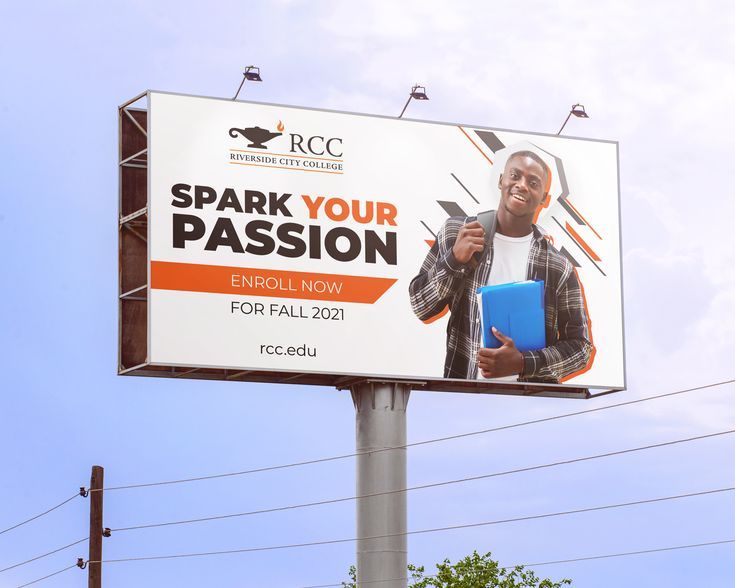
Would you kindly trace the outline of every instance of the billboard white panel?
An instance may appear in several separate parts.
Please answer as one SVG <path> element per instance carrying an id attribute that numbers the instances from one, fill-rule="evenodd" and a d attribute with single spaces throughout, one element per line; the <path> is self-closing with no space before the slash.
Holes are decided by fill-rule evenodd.
<path id="1" fill-rule="evenodd" d="M 419 380 L 447 378 L 556 383 L 577 387 L 624 388 L 624 377 L 617 143 L 176 95 L 154 92 L 149 94 L 149 361 L 153 364 L 283 372 L 341 374 Z M 544 280 L 545 347 L 521 351 L 501 333 L 502 346 L 487 354 L 479 325 L 488 321 L 477 302 L 476 287 L 518 280 Z M 467 262 L 459 245 L 482 243 Z M 478 234 L 475 216 L 486 211 L 498 211 L 482 217 Z"/>

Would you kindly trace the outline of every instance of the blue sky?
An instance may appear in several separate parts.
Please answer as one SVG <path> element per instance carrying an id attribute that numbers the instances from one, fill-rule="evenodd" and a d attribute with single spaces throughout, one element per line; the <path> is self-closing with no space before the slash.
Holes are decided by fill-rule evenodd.
<path id="1" fill-rule="evenodd" d="M 244 99 L 397 116 L 413 83 L 425 84 L 431 101 L 409 105 L 409 117 L 555 133 L 572 103 L 583 102 L 592 118 L 569 121 L 568 134 L 620 141 L 628 392 L 589 402 L 414 392 L 408 407 L 410 442 L 501 425 L 732 378 L 732 350 L 735 339 L 735 249 L 729 236 L 735 206 L 732 191 L 735 12 L 726 2 L 513 3 L 507 2 L 290 2 L 126 2 L 4 3 L 0 15 L 0 143 L 2 287 L 0 297 L 0 529 L 56 503 L 87 483 L 92 464 L 104 465 L 108 485 L 203 475 L 347 453 L 354 451 L 354 411 L 348 393 L 322 388 L 117 377 L 117 105 L 146 89 L 229 97 L 238 86 L 243 65 L 260 65 L 264 83 L 245 85 Z M 727 436 L 672 448 L 413 493 L 409 497 L 409 529 L 445 526 L 732 486 L 733 439 Z M 408 453 L 410 486 L 730 429 L 735 421 L 731 385 L 551 423 L 413 449 Z M 725 494 L 646 506 L 409 538 L 409 561 L 423 565 L 489 550 L 505 565 L 734 538 L 733 495 Z M 354 462 L 345 461 L 197 484 L 107 493 L 104 524 L 111 527 L 272 507 L 354 494 Z M 105 569 L 106 586 L 300 586 L 341 581 L 354 558 L 354 544 L 170 561 L 109 564 Z M 355 536 L 354 504 L 349 503 L 168 529 L 118 533 L 104 542 L 106 558 L 233 549 Z M 574 578 L 576 586 L 722 586 L 731 580 L 732 545 L 541 568 L 542 575 Z M 87 535 L 87 502 L 79 498 L 53 514 L 0 537 L 0 569 Z M 15 586 L 74 563 L 85 545 L 0 575 L 0 588 Z M 73 569 L 40 585 L 82 587 L 86 574 Z"/>

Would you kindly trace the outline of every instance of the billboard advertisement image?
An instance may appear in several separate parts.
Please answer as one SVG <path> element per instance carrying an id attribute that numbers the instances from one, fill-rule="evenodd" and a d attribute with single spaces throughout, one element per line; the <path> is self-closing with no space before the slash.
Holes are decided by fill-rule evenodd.
<path id="1" fill-rule="evenodd" d="M 147 361 L 148 365 L 377 378 L 434 383 L 434 389 L 471 388 L 475 390 L 592 388 L 621 389 L 625 386 L 623 341 L 617 143 L 475 127 L 150 92 L 147 115 Z"/>

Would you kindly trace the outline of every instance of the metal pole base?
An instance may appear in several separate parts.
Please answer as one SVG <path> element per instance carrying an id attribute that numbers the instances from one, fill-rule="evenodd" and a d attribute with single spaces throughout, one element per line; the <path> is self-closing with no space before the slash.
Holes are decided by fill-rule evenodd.
<path id="1" fill-rule="evenodd" d="M 387 451 L 372 452 L 390 447 L 406 446 L 406 409 L 410 393 L 410 385 L 403 383 L 364 382 L 353 386 L 351 392 L 356 411 L 357 495 L 361 496 L 406 489 L 407 480 L 406 447 Z M 366 588 L 405 588 L 407 584 L 407 500 L 405 491 L 357 499 L 357 584 Z M 394 535 L 389 537 L 371 538 L 385 535 Z"/>

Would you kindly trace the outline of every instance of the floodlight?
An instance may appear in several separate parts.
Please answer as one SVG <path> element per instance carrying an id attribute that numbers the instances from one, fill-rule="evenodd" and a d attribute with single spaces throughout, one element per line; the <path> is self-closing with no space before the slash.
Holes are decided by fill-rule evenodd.
<path id="1" fill-rule="evenodd" d="M 590 117 L 586 114 L 584 106 L 580 104 L 575 104 L 572 108 L 571 113 L 575 116 L 581 118 L 588 118 Z"/>
<path id="2" fill-rule="evenodd" d="M 580 104 L 574 104 L 571 108 L 565 120 L 557 134 L 560 135 L 565 126 L 572 115 L 579 118 L 589 118 L 589 116 L 586 112 L 584 106 Z"/>
<path id="3" fill-rule="evenodd" d="M 259 67 L 252 66 L 248 66 L 243 73 L 246 80 L 261 82 L 262 80 L 260 76 L 260 71 Z"/>
<path id="4" fill-rule="evenodd" d="M 233 101 L 236 100 L 246 80 L 250 81 L 261 82 L 262 80 L 259 67 L 251 65 L 247 66 L 243 72 L 243 78 L 234 97 L 232 99 Z"/>
<path id="5" fill-rule="evenodd" d="M 412 88 L 410 92 L 409 97 L 400 114 L 398 118 L 401 118 L 405 112 L 408 105 L 412 99 L 421 100 L 429 100 L 425 87 L 415 84 Z"/>
<path id="6" fill-rule="evenodd" d="M 425 87 L 417 85 L 414 85 L 412 89 L 410 94 L 413 99 L 420 100 L 428 100 L 428 97 L 426 93 Z"/>

